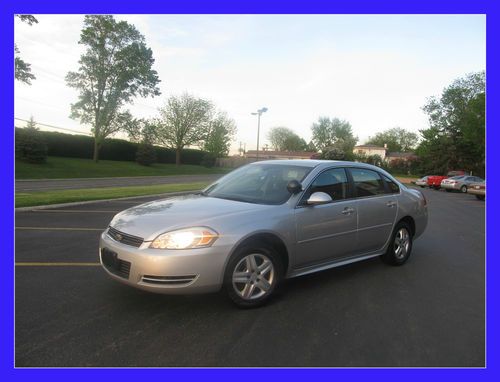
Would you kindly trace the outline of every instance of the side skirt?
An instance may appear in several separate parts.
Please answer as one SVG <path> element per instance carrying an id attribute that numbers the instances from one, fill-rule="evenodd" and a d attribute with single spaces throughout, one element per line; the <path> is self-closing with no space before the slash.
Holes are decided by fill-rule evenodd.
<path id="1" fill-rule="evenodd" d="M 304 268 L 294 269 L 287 275 L 287 278 L 292 278 L 316 272 L 326 270 L 331 268 L 338 267 L 356 262 L 365 260 L 382 255 L 385 252 L 381 252 L 371 253 L 369 254 L 342 259 L 326 263 L 318 264 Z"/>

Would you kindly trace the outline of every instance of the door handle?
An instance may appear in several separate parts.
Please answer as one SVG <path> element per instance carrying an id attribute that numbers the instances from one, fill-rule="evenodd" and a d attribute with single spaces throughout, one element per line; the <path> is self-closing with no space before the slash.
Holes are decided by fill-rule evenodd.
<path id="1" fill-rule="evenodd" d="M 343 211 L 342 209 L 342 214 L 347 215 L 351 214 L 355 211 L 354 208 L 348 207 L 346 207 L 346 209 L 345 207 Z"/>
<path id="2" fill-rule="evenodd" d="M 388 207 L 392 207 L 396 206 L 396 202 L 394 201 L 390 201 L 386 203 L 387 208 Z"/>

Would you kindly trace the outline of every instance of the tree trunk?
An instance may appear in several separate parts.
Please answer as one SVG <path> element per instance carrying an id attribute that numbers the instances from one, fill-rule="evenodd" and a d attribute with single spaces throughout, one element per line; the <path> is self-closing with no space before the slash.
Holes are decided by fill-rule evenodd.
<path id="1" fill-rule="evenodd" d="M 94 138 L 94 144 L 93 161 L 97 163 L 99 159 L 99 153 L 100 145 L 97 140 L 97 138 Z"/>
<path id="2" fill-rule="evenodd" d="M 176 151 L 176 166 L 179 166 L 181 163 L 181 148 L 177 148 Z"/>

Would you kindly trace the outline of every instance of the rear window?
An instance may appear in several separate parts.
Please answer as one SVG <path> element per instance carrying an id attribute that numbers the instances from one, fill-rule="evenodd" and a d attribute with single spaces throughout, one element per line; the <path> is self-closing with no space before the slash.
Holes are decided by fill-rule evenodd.
<path id="1" fill-rule="evenodd" d="M 350 169 L 354 184 L 355 189 L 355 193 L 357 197 L 364 197 L 377 195 L 385 193 L 385 189 L 383 181 L 380 175 L 375 171 L 364 169 Z"/>

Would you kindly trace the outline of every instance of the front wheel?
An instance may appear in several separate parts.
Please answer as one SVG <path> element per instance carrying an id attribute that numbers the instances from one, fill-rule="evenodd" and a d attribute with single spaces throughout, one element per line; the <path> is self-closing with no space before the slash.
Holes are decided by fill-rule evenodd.
<path id="1" fill-rule="evenodd" d="M 460 188 L 460 190 L 462 193 L 466 193 L 467 191 L 467 187 L 468 186 L 464 185 Z"/>
<path id="2" fill-rule="evenodd" d="M 230 260 L 226 268 L 224 279 L 224 286 L 228 295 L 235 304 L 243 308 L 250 308 L 259 306 L 265 303 L 272 295 L 282 277 L 282 265 L 279 257 L 273 249 L 262 247 L 243 247 L 236 251 Z"/>
<path id="3" fill-rule="evenodd" d="M 396 225 L 389 246 L 385 254 L 381 256 L 382 260 L 386 263 L 392 265 L 401 265 L 405 263 L 408 259 L 411 253 L 412 247 L 412 238 L 411 229 L 406 222 L 401 222 Z"/>

